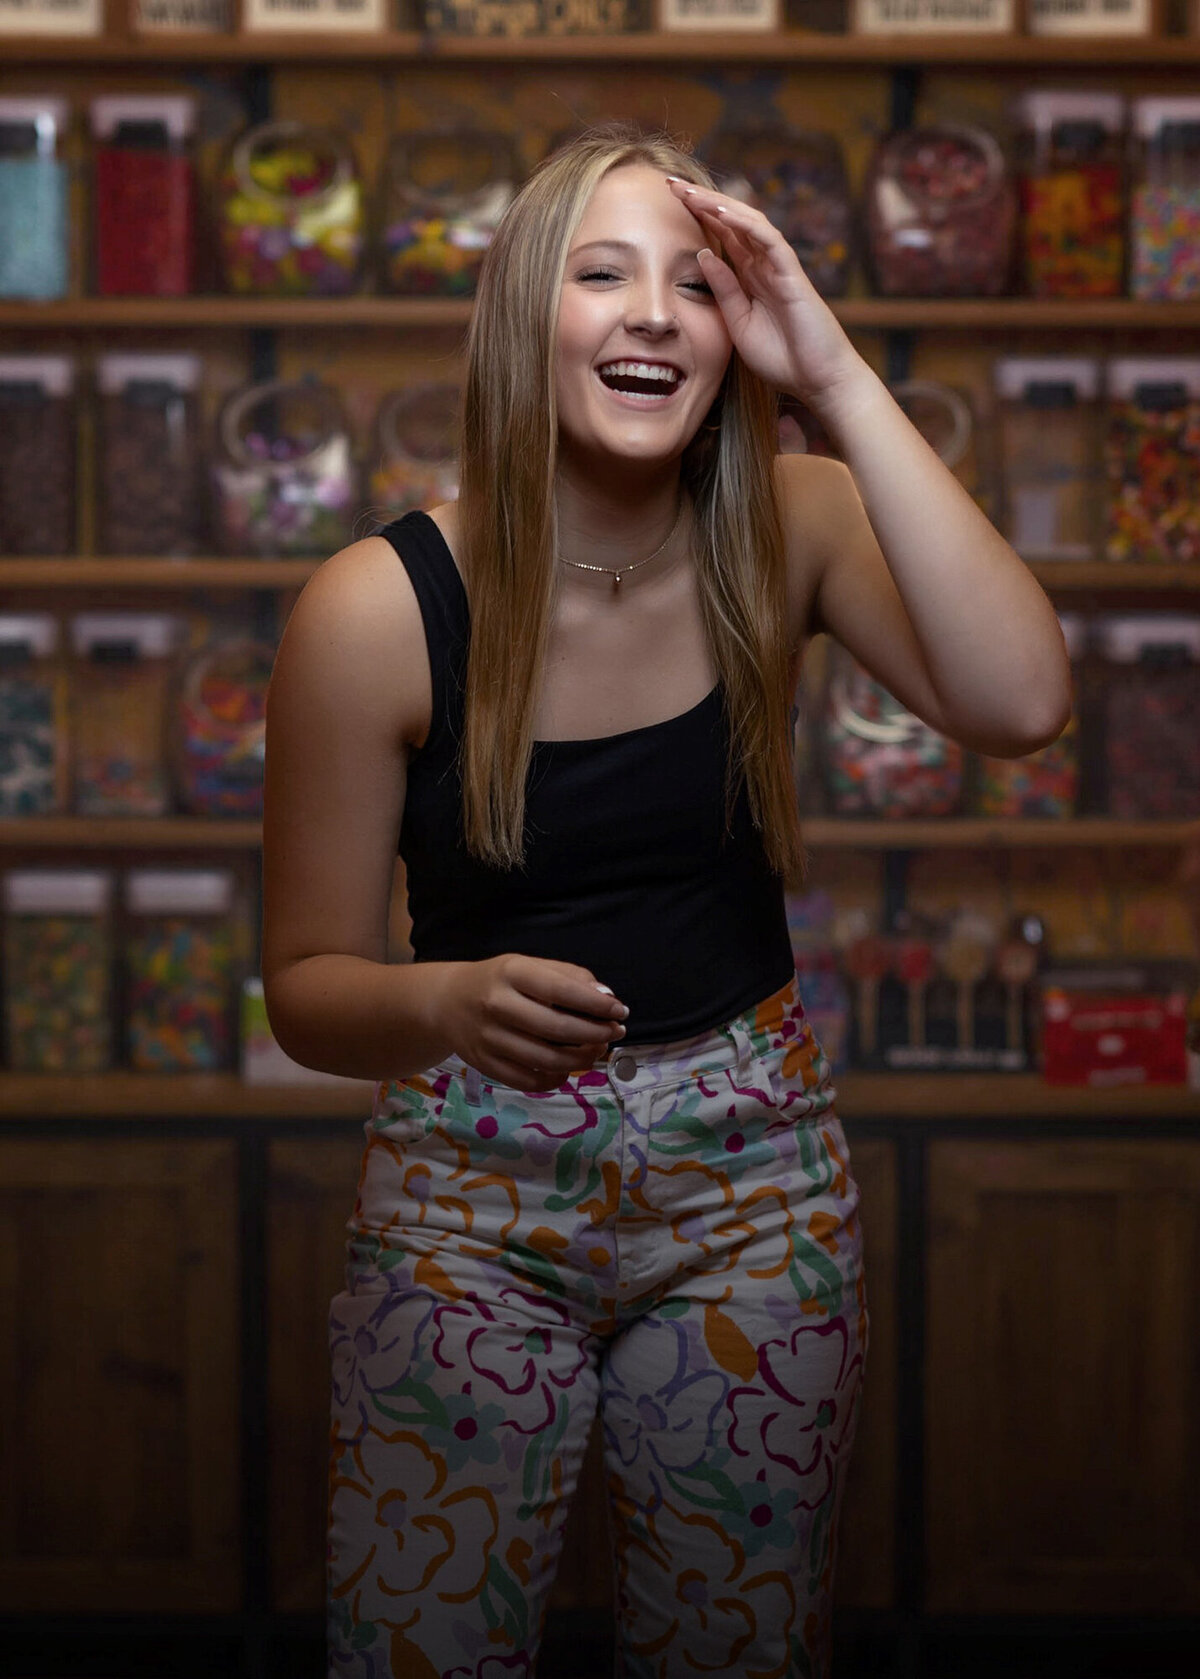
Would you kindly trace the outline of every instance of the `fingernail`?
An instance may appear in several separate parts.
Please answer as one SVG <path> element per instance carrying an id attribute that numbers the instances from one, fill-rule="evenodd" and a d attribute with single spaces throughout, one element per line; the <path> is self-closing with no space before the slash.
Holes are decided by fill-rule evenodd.
<path id="1" fill-rule="evenodd" d="M 596 988 L 602 993 L 609 996 L 614 996 L 612 989 L 602 983 L 596 982 Z"/>
<path id="2" fill-rule="evenodd" d="M 628 1007 L 624 1005 L 620 1005 L 620 1017 L 622 1020 L 627 1019 L 629 1015 L 629 1011 Z"/>
<path id="3" fill-rule="evenodd" d="M 724 215 L 726 212 L 726 206 L 717 206 L 715 213 L 719 215 Z"/>
<path id="4" fill-rule="evenodd" d="M 678 183 L 683 179 L 669 174 L 664 178 L 671 183 Z"/>
<path id="5" fill-rule="evenodd" d="M 696 195 L 697 189 L 693 188 L 687 188 L 685 195 L 690 196 Z"/>

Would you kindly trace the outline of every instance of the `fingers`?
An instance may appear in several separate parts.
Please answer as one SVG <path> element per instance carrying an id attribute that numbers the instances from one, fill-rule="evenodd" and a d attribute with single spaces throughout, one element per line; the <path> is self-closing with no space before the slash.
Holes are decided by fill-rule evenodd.
<path id="1" fill-rule="evenodd" d="M 728 230 L 764 249 L 771 249 L 782 236 L 762 212 L 731 197 L 669 177 L 671 190 L 707 228 L 724 234 Z"/>
<path id="2" fill-rule="evenodd" d="M 628 1018 L 628 1008 L 586 969 L 571 964 L 545 959 L 515 956 L 507 959 L 506 980 L 523 996 L 546 1007 L 590 1020 L 619 1021 Z"/>

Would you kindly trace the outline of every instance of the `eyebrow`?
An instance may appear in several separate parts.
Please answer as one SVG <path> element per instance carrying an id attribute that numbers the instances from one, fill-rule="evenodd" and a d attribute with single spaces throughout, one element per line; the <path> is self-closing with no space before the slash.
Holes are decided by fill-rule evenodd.
<path id="1" fill-rule="evenodd" d="M 633 253 L 639 248 L 630 241 L 615 238 L 594 240 L 572 248 L 570 255 L 577 256 L 585 252 L 597 249 L 607 249 Z M 694 259 L 700 242 L 704 235 L 698 230 L 697 245 L 680 246 L 675 254 L 675 259 Z"/>

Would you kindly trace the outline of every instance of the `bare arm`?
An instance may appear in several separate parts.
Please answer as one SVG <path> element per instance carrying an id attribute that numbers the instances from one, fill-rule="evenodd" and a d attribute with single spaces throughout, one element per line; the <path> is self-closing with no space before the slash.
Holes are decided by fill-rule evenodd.
<path id="1" fill-rule="evenodd" d="M 599 1047 L 624 1031 L 616 1022 L 624 1008 L 585 969 L 513 954 L 480 962 L 389 964 L 386 959 L 387 913 L 404 799 L 408 752 L 428 726 L 430 678 L 421 615 L 402 564 L 384 538 L 369 538 L 336 554 L 311 578 L 290 618 L 276 660 L 268 700 L 263 862 L 263 982 L 271 1028 L 287 1053 L 307 1066 L 368 1080 L 401 1077 L 426 1069 L 454 1050 L 483 1072 L 523 1089 L 545 1088 L 593 1060 Z"/>

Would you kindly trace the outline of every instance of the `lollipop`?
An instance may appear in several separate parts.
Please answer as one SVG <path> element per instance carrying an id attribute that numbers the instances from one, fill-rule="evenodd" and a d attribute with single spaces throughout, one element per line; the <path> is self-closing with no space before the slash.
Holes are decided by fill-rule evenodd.
<path id="1" fill-rule="evenodd" d="M 998 948 L 995 964 L 996 971 L 1006 989 L 1006 1048 L 1020 1049 L 1022 1041 L 1022 993 L 1038 971 L 1039 949 L 1043 936 L 1040 923 L 1035 916 L 1016 921 L 1009 936 Z"/>
<path id="2" fill-rule="evenodd" d="M 890 967 L 890 955 L 887 941 L 878 935 L 865 933 L 852 941 L 846 948 L 843 959 L 845 970 L 855 984 L 860 1051 L 865 1060 L 873 1057 L 876 1051 L 878 1010 L 878 984 Z"/>
<path id="3" fill-rule="evenodd" d="M 960 1048 L 974 1048 L 973 994 L 975 986 L 987 971 L 995 937 L 994 928 L 988 919 L 977 912 L 967 909 L 959 912 L 952 922 L 948 938 L 941 952 L 942 967 L 958 988 L 958 1041 Z"/>

